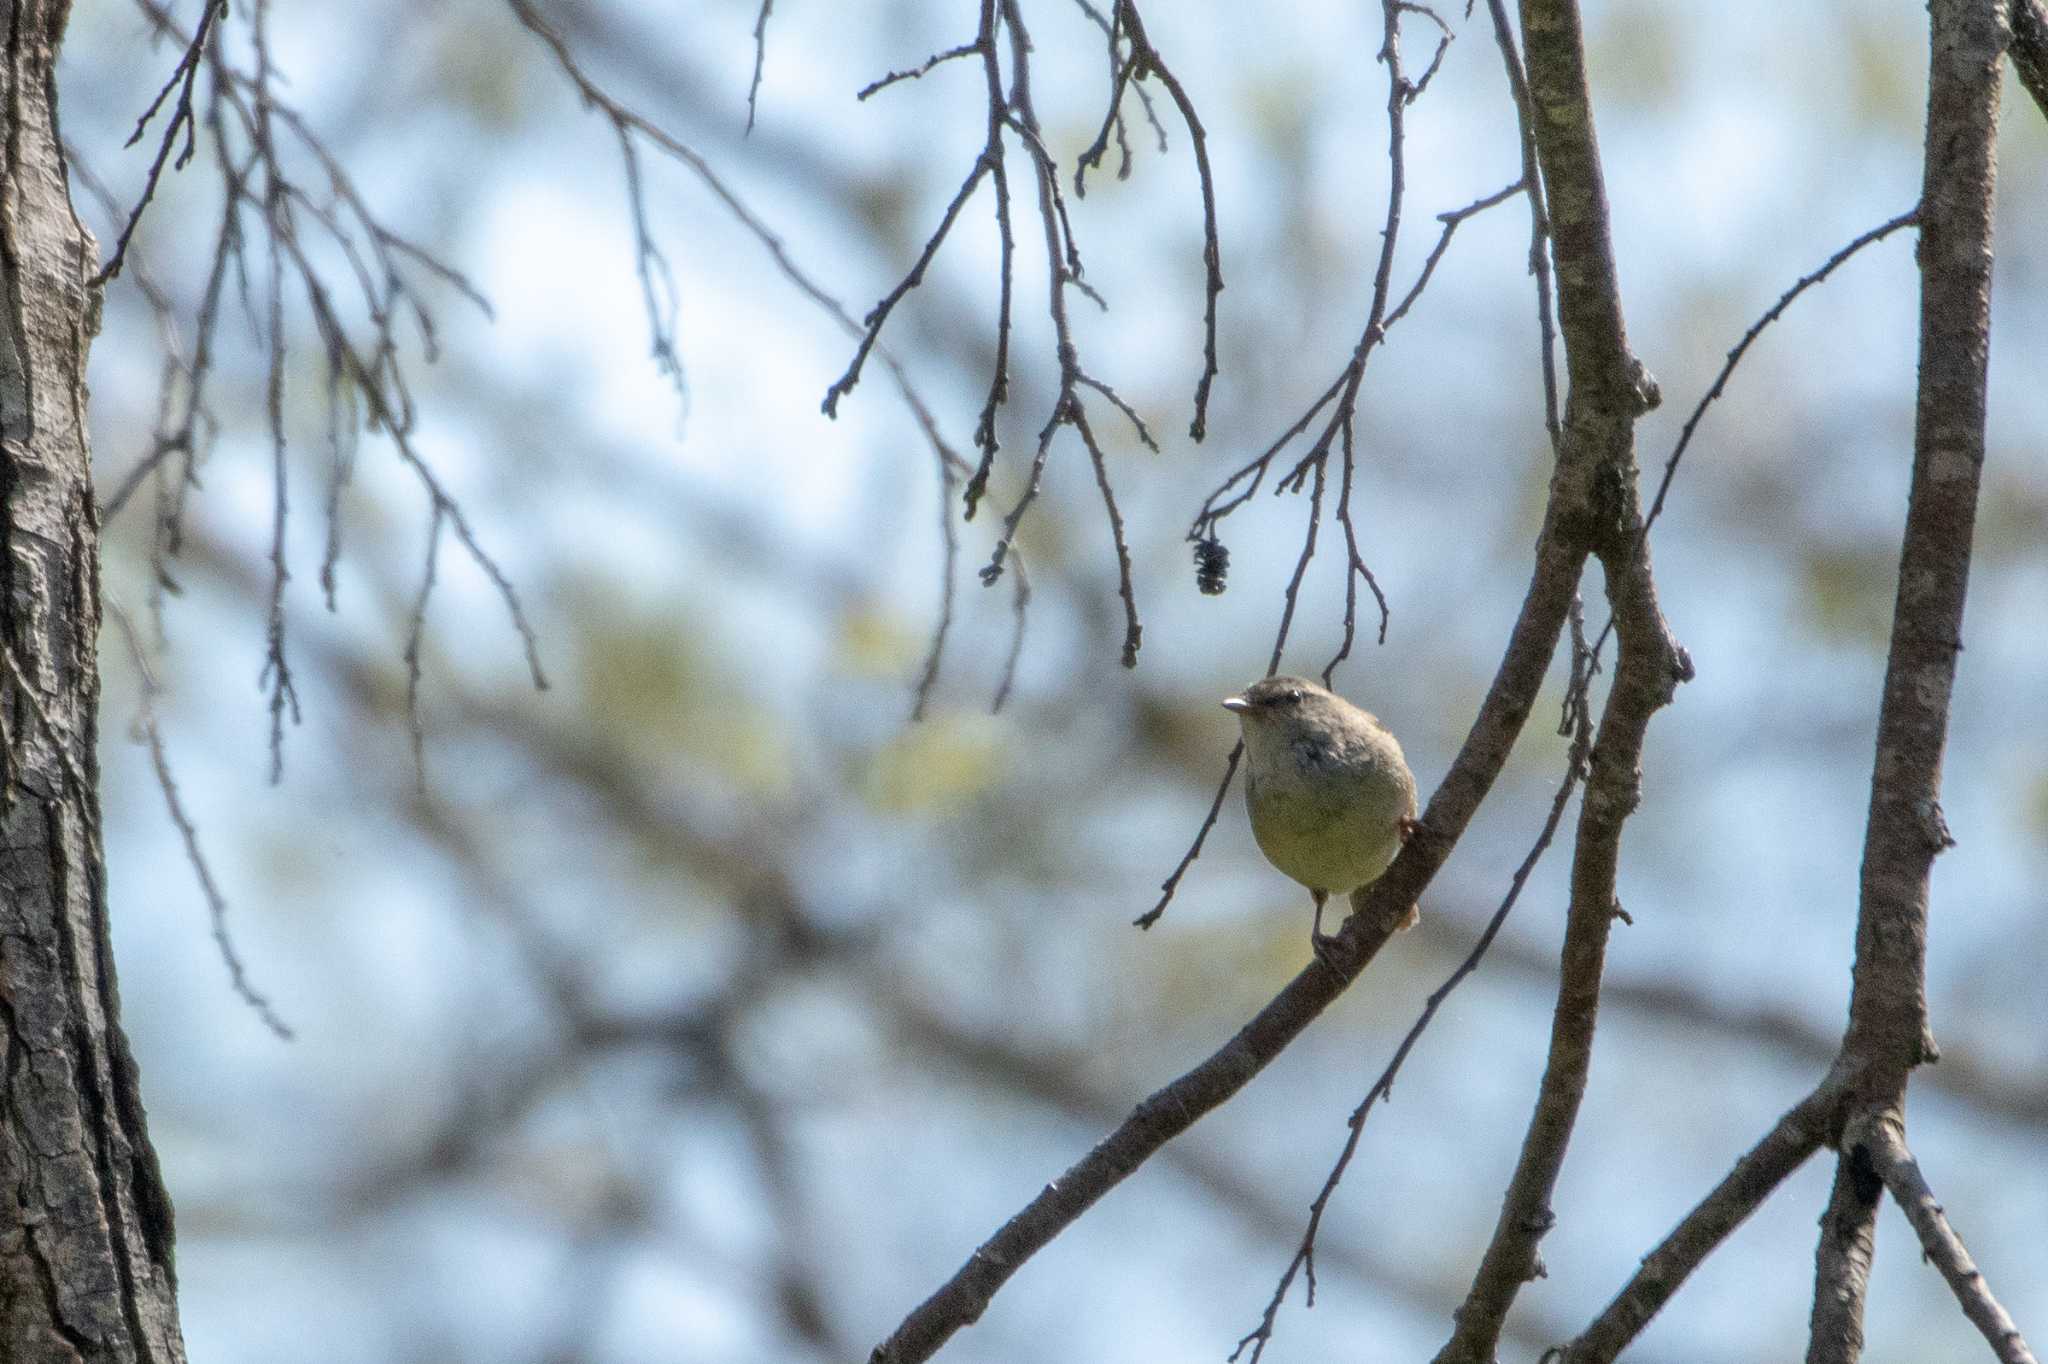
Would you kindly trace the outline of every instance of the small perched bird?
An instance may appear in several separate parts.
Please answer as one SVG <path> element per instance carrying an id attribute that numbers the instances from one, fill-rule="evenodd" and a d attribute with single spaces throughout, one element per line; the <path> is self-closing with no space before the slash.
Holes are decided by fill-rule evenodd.
<path id="1" fill-rule="evenodd" d="M 1290 676 L 1273 676 L 1257 682 L 1221 703 L 1240 720 L 1246 752 L 1246 804 L 1256 841 L 1272 865 L 1310 890 L 1316 907 L 1311 941 L 1320 956 L 1328 942 L 1319 925 L 1327 896 L 1347 893 L 1378 878 L 1416 827 L 1416 785 L 1399 743 L 1376 717 L 1312 681 Z"/>

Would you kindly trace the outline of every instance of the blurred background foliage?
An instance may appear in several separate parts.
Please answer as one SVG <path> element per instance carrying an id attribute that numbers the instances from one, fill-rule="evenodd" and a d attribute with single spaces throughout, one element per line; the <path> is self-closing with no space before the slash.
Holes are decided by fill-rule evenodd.
<path id="1" fill-rule="evenodd" d="M 165 738 L 255 980 L 298 1033 L 283 1045 L 230 992 L 146 752 L 127 740 L 139 682 L 110 633 L 103 732 L 111 892 L 126 1014 L 179 1217 L 183 1318 L 195 1360 L 851 1360 L 1134 1101 L 1214 1047 L 1306 960 L 1307 904 L 1253 849 L 1235 797 L 1160 925 L 1130 929 L 1196 830 L 1235 734 L 1215 700 L 1263 670 L 1305 504 L 1263 495 L 1229 523 L 1230 592 L 1202 597 L 1181 535 L 1209 487 L 1284 428 L 1345 361 L 1363 319 L 1387 185 L 1376 6 L 1154 6 L 1148 23 L 1210 129 L 1224 250 L 1222 369 L 1206 443 L 1186 439 L 1202 312 L 1199 198 L 1182 129 L 1071 204 L 1089 277 L 1110 307 L 1075 315 L 1085 358 L 1163 438 L 1156 454 L 1099 411 L 1134 557 L 1145 650 L 1125 673 L 1114 559 L 1085 454 L 1063 436 L 1020 541 L 1034 589 L 1014 694 L 990 715 L 1013 625 L 1011 586 L 976 583 L 1053 392 L 1034 226 L 1022 230 L 1015 377 L 990 504 L 961 534 L 953 625 L 927 720 L 907 721 L 941 594 L 940 492 L 929 447 L 879 370 L 826 421 L 817 404 L 852 349 L 694 179 L 646 160 L 650 222 L 679 294 L 680 393 L 651 362 L 616 140 L 502 5 L 276 6 L 270 33 L 287 91 L 387 223 L 467 271 L 495 314 L 438 295 L 439 363 L 415 366 L 420 444 L 529 604 L 554 687 L 536 694 L 491 585 L 445 545 L 423 645 L 424 784 L 413 769 L 403 656 L 429 508 L 379 437 L 364 436 L 331 614 L 319 596 L 326 377 L 301 304 L 290 305 L 288 643 L 304 706 L 270 787 L 262 667 L 271 485 L 261 342 L 230 326 L 216 362 L 218 428 L 167 585 L 152 586 L 146 498 L 107 526 L 107 595 L 152 625 Z M 1819 1072 L 1844 1018 L 1860 838 L 1911 436 L 1916 280 L 1905 234 L 1862 254 L 1764 336 L 1700 430 L 1653 541 L 1666 608 L 1700 675 L 1653 725 L 1592 1089 L 1511 1350 L 1527 1360 L 1586 1320 L 1669 1225 Z M 1915 1148 L 2023 1330 L 2048 1323 L 2040 981 L 2048 971 L 2048 457 L 2048 130 L 2010 81 L 2001 172 L 1991 449 L 1945 799 L 1959 846 L 1937 865 L 1929 991 L 1944 1060 L 1916 1082 Z M 1731 344 L 1794 279 L 1916 197 L 1926 21 L 1916 4 L 1693 7 L 1613 0 L 1586 9 L 1630 337 L 1666 395 L 1640 432 L 1652 477 Z M 1255 1322 L 1364 1087 L 1504 890 L 1563 772 L 1564 742 L 1538 722 L 1405 938 L 1268 1074 L 1029 1265 L 948 1359 L 1219 1359 Z M 1337 679 L 1399 733 L 1427 791 L 1462 738 L 1520 598 L 1547 470 L 1522 210 L 1512 204 L 1465 224 L 1423 302 L 1368 371 L 1355 514 L 1392 623 Z M 856 316 L 904 272 L 981 143 L 980 76 L 960 62 L 857 105 L 861 85 L 971 36 L 971 14 L 907 2 L 775 8 L 755 130 L 744 136 L 756 5 L 590 3 L 547 11 L 605 87 L 703 152 Z M 1407 1359 L 1434 1348 L 1491 1224 L 1542 1064 L 1566 858 L 1551 854 L 1490 958 L 1426 1035 L 1325 1224 L 1316 1309 L 1287 1308 L 1270 1359 Z M 1803 1338 L 1825 1169 L 1816 1162 L 1737 1235 L 1646 1333 L 1642 1359 L 1789 1358 Z M 106 487 L 148 451 L 164 343 L 133 282 L 141 267 L 190 319 L 219 217 L 218 179 L 201 165 L 165 182 L 93 350 L 92 421 Z M 1445 212 L 1513 180 L 1519 154 L 1485 22 L 1449 10 L 1457 41 L 1409 123 L 1410 195 L 1396 281 L 1412 279 Z M 963 451 L 993 358 L 994 229 L 985 194 L 887 334 Z M 175 57 L 127 0 L 78 0 L 59 76 L 66 133 L 83 165 L 132 202 L 148 152 L 120 146 Z M 1871 1303 L 1872 1361 L 1967 1358 L 1982 1348 L 1888 1212 Z M 1099 36 L 1077 7 L 1033 5 L 1037 109 L 1063 163 L 1092 139 L 1105 96 Z M 1341 562 L 1325 538 L 1286 664 L 1318 670 L 1339 640 Z M 118 225 L 81 193 L 103 244 Z"/>

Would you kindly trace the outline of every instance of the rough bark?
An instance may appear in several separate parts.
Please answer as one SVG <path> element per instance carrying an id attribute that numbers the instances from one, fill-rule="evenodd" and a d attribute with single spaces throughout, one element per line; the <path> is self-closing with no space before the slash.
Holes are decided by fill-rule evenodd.
<path id="1" fill-rule="evenodd" d="M 5 315 L 0 331 L 0 1044 L 0 1191 L 0 1360 L 182 1362 L 172 1259 L 171 1211 L 148 1139 L 135 1069 L 122 1036 L 108 935 L 97 785 L 98 528 L 85 430 L 84 362 L 98 311 L 87 282 L 96 267 L 95 243 L 72 212 L 56 126 L 53 66 L 68 14 L 67 0 L 0 0 L 5 47 L 0 66 L 0 279 Z"/>

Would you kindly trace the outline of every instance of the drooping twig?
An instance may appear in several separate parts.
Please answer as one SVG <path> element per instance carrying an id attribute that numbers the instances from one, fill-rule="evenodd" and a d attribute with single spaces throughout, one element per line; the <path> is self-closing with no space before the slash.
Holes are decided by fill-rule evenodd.
<path id="1" fill-rule="evenodd" d="M 614 125 L 634 232 L 636 274 L 641 287 L 644 313 L 649 320 L 652 356 L 658 372 L 668 379 L 680 399 L 687 396 L 687 387 L 678 347 L 680 297 L 667 258 L 654 236 L 648 218 L 636 144 L 629 127 Z"/>
<path id="2" fill-rule="evenodd" d="M 159 686 L 134 627 L 119 605 L 109 601 L 106 608 L 123 636 L 139 680 L 139 700 L 135 726 L 138 738 L 146 745 L 168 814 L 177 830 L 208 907 L 212 936 L 234 991 L 271 1032 L 282 1040 L 291 1041 L 294 1034 L 265 995 L 254 986 L 227 927 L 228 906 L 202 850 L 196 826 L 184 808 L 154 708 Z"/>
<path id="3" fill-rule="evenodd" d="M 432 505 L 421 582 L 408 615 L 407 634 L 403 657 L 406 668 L 406 712 L 418 794 L 424 799 L 427 793 L 425 754 L 425 727 L 420 695 L 426 616 L 436 582 L 439 549 L 447 513 L 438 502 Z"/>
<path id="4" fill-rule="evenodd" d="M 195 153 L 196 121 L 192 98 L 201 60 L 218 20 L 228 13 L 228 0 L 208 0 L 174 70 L 150 105 L 145 109 L 126 145 L 135 146 L 174 89 L 178 91 L 143 188 L 118 236 L 113 253 L 91 280 L 92 287 L 102 286 L 119 276 L 135 231 L 158 186 L 164 166 L 182 130 L 185 143 L 177 158 L 175 168 L 182 170 Z"/>
<path id="5" fill-rule="evenodd" d="M 585 102 L 611 124 L 623 148 L 637 138 L 689 171 L 763 249 L 781 275 L 805 298 L 835 321 L 850 337 L 865 338 L 866 329 L 833 294 L 826 290 L 799 265 L 782 240 L 695 149 L 662 126 L 610 94 L 583 66 L 561 33 L 529 0 L 506 0 L 516 20 L 547 48 L 559 69 Z M 871 354 L 883 364 L 942 470 L 968 474 L 969 467 L 942 434 L 935 416 L 900 360 L 886 346 L 874 345 Z M 635 196 L 634 221 L 645 226 L 647 218 L 635 162 L 628 162 L 628 191 Z M 658 343 L 664 332 L 662 314 L 650 312 L 649 323 Z M 942 648 L 928 656 L 935 665 Z M 920 694 L 929 690 L 921 680 Z"/>
<path id="6" fill-rule="evenodd" d="M 1282 658 L 1308 567 L 1315 555 L 1323 506 L 1327 475 L 1327 460 L 1318 460 L 1306 466 L 1299 466 L 1276 491 L 1286 491 L 1290 483 L 1298 487 L 1303 475 L 1312 475 L 1312 486 L 1308 500 L 1308 513 L 1303 542 L 1295 567 L 1283 592 L 1283 607 L 1266 669 L 1268 676 L 1276 673 Z"/>
<path id="7" fill-rule="evenodd" d="M 1013 689 L 1022 653 L 1028 621 L 1031 590 L 1024 555 L 1013 550 L 1010 557 L 1009 576 L 1013 585 L 1011 638 L 998 684 L 990 705 L 991 714 L 1001 713 Z"/>
<path id="8" fill-rule="evenodd" d="M 979 572 L 984 585 L 992 585 L 1001 575 L 1021 522 L 1038 495 L 1054 438 L 1062 427 L 1072 427 L 1089 455 L 1110 525 L 1127 625 L 1121 655 L 1125 667 L 1135 667 L 1142 636 L 1136 605 L 1131 562 L 1105 454 L 1088 421 L 1082 390 L 1099 393 L 1131 421 L 1141 441 L 1151 445 L 1151 436 L 1131 405 L 1083 367 L 1069 321 L 1065 295 L 1070 287 L 1096 298 L 1082 281 L 1082 265 L 1059 183 L 1056 163 L 1044 145 L 1030 92 L 1028 56 L 1032 48 L 1016 0 L 998 0 L 997 9 L 1011 49 L 1011 71 L 1005 96 L 998 63 L 983 55 L 992 112 L 1000 96 L 1004 108 L 1000 127 L 992 127 L 990 147 L 1000 149 L 1002 128 L 1012 132 L 1028 155 L 1037 192 L 1047 268 L 1047 312 L 1053 328 L 1060 378 L 1050 415 L 1040 431 L 1025 488 L 1006 517 L 990 559 Z M 985 482 L 993 458 L 992 407 L 984 408 L 982 457 L 966 493 L 970 499 L 978 495 L 977 481 Z"/>
<path id="9" fill-rule="evenodd" d="M 1121 95 L 1126 87 L 1155 77 L 1166 89 L 1189 132 L 1203 202 L 1205 289 L 1203 370 L 1196 387 L 1189 437 L 1198 442 L 1205 438 L 1208 402 L 1213 382 L 1219 372 L 1217 345 L 1217 301 L 1224 287 L 1214 179 L 1207 151 L 1206 132 L 1187 92 L 1149 40 L 1135 0 L 1117 0 L 1107 32 L 1112 70 L 1111 95 L 1102 128 L 1095 142 L 1076 159 L 1074 182 L 1077 195 L 1085 194 L 1085 172 L 1100 164 L 1112 127 L 1120 128 Z M 1119 57 L 1119 38 L 1125 46 L 1125 55 Z"/>
<path id="10" fill-rule="evenodd" d="M 1345 587 L 1345 600 L 1340 647 L 1321 672 L 1324 685 L 1333 688 L 1336 669 L 1351 653 L 1356 638 L 1358 584 L 1363 580 L 1375 600 L 1379 617 L 1376 642 L 1384 646 L 1391 613 L 1386 596 L 1364 558 L 1352 513 L 1350 496 L 1357 463 L 1354 438 L 1354 422 L 1347 417 L 1342 426 L 1340 487 L 1336 503 L 1336 515 L 1344 534 L 1347 567 Z"/>
<path id="11" fill-rule="evenodd" d="M 267 320 L 263 338 L 266 357 L 265 405 L 272 458 L 273 509 L 270 546 L 271 580 L 266 625 L 266 648 L 261 680 L 270 687 L 270 779 L 273 786 L 281 782 L 283 766 L 283 724 L 287 708 L 295 726 L 302 719 L 286 649 L 286 586 L 291 577 L 286 560 L 285 539 L 288 510 L 288 457 L 283 408 L 286 352 L 284 305 L 285 255 L 281 239 L 295 233 L 284 182 L 272 162 L 264 175 L 263 211 L 271 231 L 268 239 Z M 267 5 L 256 5 L 250 23 L 257 64 L 253 82 L 254 118 L 251 135 L 258 150 L 275 145 L 271 124 L 273 72 L 267 38 Z"/>
<path id="12" fill-rule="evenodd" d="M 281 97 L 285 79 L 269 51 L 267 2 L 248 7 L 251 63 L 237 64 L 216 40 L 225 6 L 209 5 L 189 36 L 160 0 L 137 0 L 138 8 L 158 33 L 182 43 L 192 65 L 181 65 L 189 157 L 195 124 L 205 132 L 222 191 L 222 219 L 198 312 L 191 360 L 167 362 L 151 449 L 125 474 L 103 504 L 106 517 L 116 515 L 146 481 L 157 478 L 157 518 L 152 539 L 153 607 L 174 587 L 167 562 L 178 550 L 186 501 L 215 425 L 207 400 L 226 284 L 231 266 L 243 308 L 267 360 L 265 403 L 272 467 L 271 588 L 262 679 L 270 694 L 272 776 L 280 772 L 283 719 L 297 716 L 298 701 L 286 651 L 286 522 L 290 509 L 284 390 L 294 317 L 286 296 L 297 289 L 326 356 L 330 470 L 326 494 L 327 532 L 320 576 L 330 608 L 335 604 L 335 570 L 341 547 L 341 496 L 353 473 L 355 432 L 364 423 L 386 433 L 503 600 L 537 686 L 545 686 L 536 637 L 508 577 L 488 552 L 411 438 L 415 413 L 399 325 L 410 318 L 427 362 L 436 356 L 436 328 L 423 283 L 446 285 L 489 314 L 489 304 L 463 274 L 384 225 L 314 129 Z M 339 259 L 369 318 L 366 329 L 350 322 L 315 244 Z M 250 270 L 244 217 L 259 224 L 262 271 Z M 301 182 L 309 164 L 323 192 Z"/>
<path id="13" fill-rule="evenodd" d="M 958 479 L 953 465 L 941 457 L 937 462 L 939 493 L 937 501 L 937 518 L 942 544 L 939 608 L 927 648 L 925 660 L 913 693 L 911 716 L 913 723 L 923 718 L 938 679 L 946 642 L 952 625 L 955 600 L 955 581 L 959 551 L 959 535 L 952 518 L 952 500 Z"/>

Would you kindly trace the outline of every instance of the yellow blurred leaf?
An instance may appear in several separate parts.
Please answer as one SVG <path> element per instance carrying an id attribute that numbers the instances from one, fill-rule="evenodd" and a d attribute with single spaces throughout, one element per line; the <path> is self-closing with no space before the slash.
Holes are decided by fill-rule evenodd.
<path id="1" fill-rule="evenodd" d="M 856 677 L 900 677 L 916 664 L 925 646 L 923 637 L 905 625 L 901 619 L 871 603 L 861 603 L 842 612 L 838 624 L 835 657 L 840 669 Z"/>
<path id="2" fill-rule="evenodd" d="M 672 614 L 635 609 L 631 604 L 582 593 L 583 599 L 575 615 L 578 676 L 590 724 L 621 751 L 658 764 L 680 762 L 708 769 L 746 794 L 767 797 L 785 795 L 790 786 L 791 744 L 780 718 L 718 675 L 693 642 L 696 634 L 688 620 Z"/>
<path id="3" fill-rule="evenodd" d="M 868 802 L 884 812 L 904 813 L 958 805 L 987 789 L 1001 774 L 1002 745 L 987 716 L 942 716 L 907 728 L 876 754 L 864 780 Z"/>
<path id="4" fill-rule="evenodd" d="M 1816 545 L 1803 548 L 1800 564 L 1805 615 L 1824 635 L 1881 648 L 1887 638 L 1895 587 L 1896 550 L 1889 545 Z"/>
<path id="5" fill-rule="evenodd" d="M 2029 832 L 2038 843 L 2048 846 L 2048 765 L 2044 765 L 2034 776 L 2029 793 L 2029 797 L 2025 802 Z"/>

